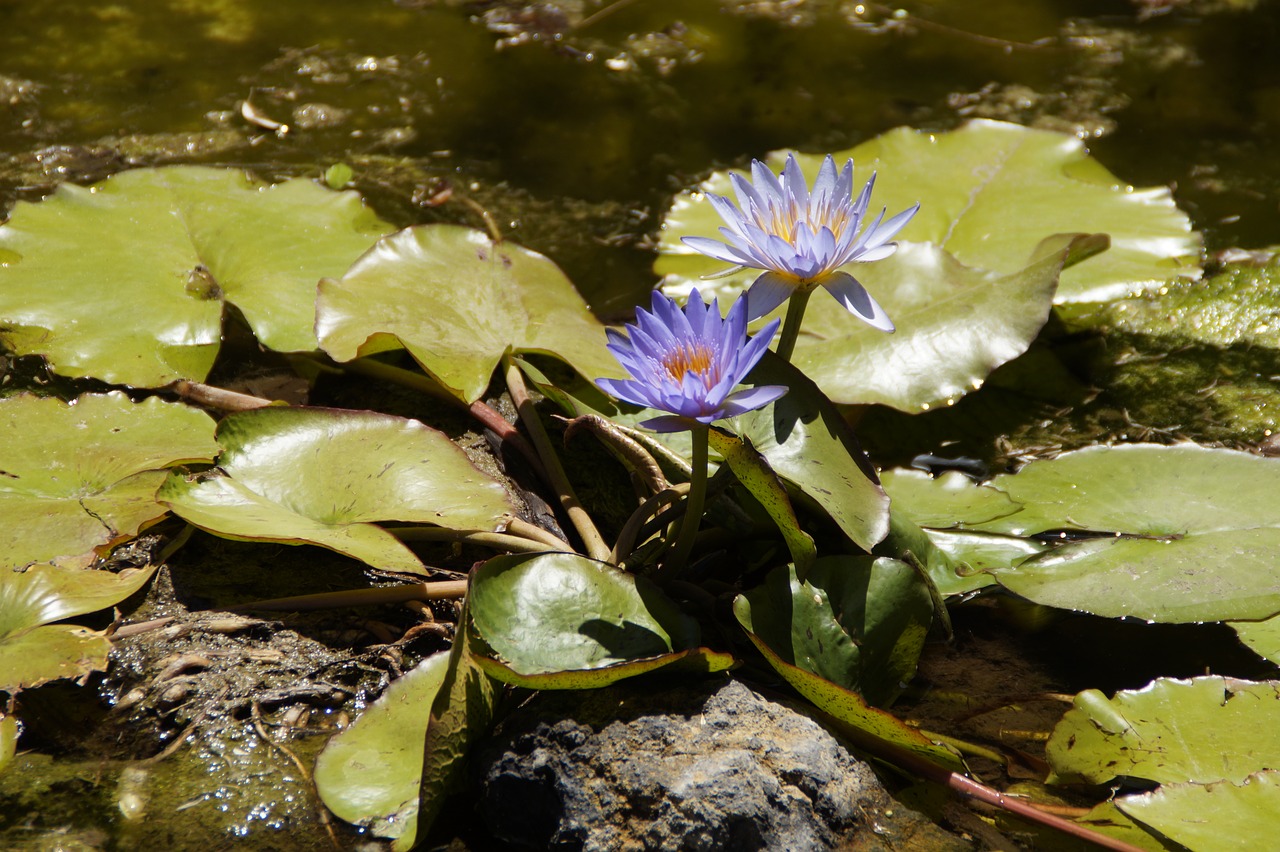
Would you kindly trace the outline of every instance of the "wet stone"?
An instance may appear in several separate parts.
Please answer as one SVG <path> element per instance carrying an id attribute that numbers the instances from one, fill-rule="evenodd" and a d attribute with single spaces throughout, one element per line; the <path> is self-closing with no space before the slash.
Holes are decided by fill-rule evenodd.
<path id="1" fill-rule="evenodd" d="M 822 850 L 853 845 L 860 849 L 965 849 L 969 846 L 893 800 L 869 768 L 811 718 L 765 698 L 736 680 L 710 679 L 702 683 L 668 688 L 623 685 L 585 693 L 543 693 L 505 720 L 493 741 L 480 751 L 474 766 L 480 782 L 482 819 L 495 840 L 510 847 L 598 850 Z"/>

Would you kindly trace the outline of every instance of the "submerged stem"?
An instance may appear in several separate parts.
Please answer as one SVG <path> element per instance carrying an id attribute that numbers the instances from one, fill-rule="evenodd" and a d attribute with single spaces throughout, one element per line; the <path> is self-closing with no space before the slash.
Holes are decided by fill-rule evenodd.
<path id="1" fill-rule="evenodd" d="M 798 289 L 790 298 L 783 326 L 776 349 L 776 354 L 790 363 L 807 303 L 813 291 L 809 289 Z"/>
<path id="2" fill-rule="evenodd" d="M 702 517 L 707 489 L 707 472 L 709 449 L 709 426 L 699 423 L 691 430 L 692 444 L 691 475 L 684 516 L 674 551 L 666 562 L 674 571 L 681 571 L 686 565 L 690 556 Z"/>
<path id="3" fill-rule="evenodd" d="M 581 538 L 589 556 L 600 561 L 609 561 L 611 553 L 591 518 L 580 504 L 560 460 L 553 447 L 532 400 L 529 395 L 521 372 L 514 360 L 509 357 L 505 359 L 505 377 L 509 392 L 520 418 L 528 430 L 547 477 L 548 483 L 556 493 L 560 503 Z"/>

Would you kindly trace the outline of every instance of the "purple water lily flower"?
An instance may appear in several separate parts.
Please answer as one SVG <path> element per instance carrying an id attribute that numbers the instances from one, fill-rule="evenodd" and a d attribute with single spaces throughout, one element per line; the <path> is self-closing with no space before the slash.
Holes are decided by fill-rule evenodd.
<path id="1" fill-rule="evenodd" d="M 730 176 L 740 205 L 710 192 L 706 195 L 728 226 L 719 229 L 726 243 L 703 237 L 683 237 L 683 242 L 697 251 L 740 268 L 764 269 L 746 293 L 749 321 L 764 316 L 785 302 L 795 292 L 822 286 L 849 311 L 876 328 L 891 333 L 895 327 L 882 308 L 853 276 L 838 268 L 852 262 L 868 262 L 886 258 L 895 252 L 897 244 L 890 241 L 920 209 L 918 204 L 884 221 L 884 209 L 874 221 L 863 227 L 875 179 L 874 173 L 855 200 L 853 196 L 853 160 L 848 161 L 838 176 L 833 156 L 826 156 L 811 191 L 793 154 L 788 158 L 779 180 L 762 162 L 752 161 L 752 182 L 735 173 Z"/>
<path id="2" fill-rule="evenodd" d="M 638 310 L 635 324 L 626 325 L 627 334 L 608 329 L 608 347 L 633 379 L 596 379 L 596 384 L 608 394 L 629 403 L 670 412 L 639 424 L 659 432 L 681 431 L 757 409 L 781 397 L 788 389 L 783 386 L 765 386 L 733 391 L 765 353 L 779 325 L 776 319 L 754 337 L 747 338 L 746 300 L 738 299 L 723 319 L 715 299 L 707 306 L 697 291 L 692 291 L 683 312 L 673 300 L 656 291 L 652 295 L 652 311 Z"/>

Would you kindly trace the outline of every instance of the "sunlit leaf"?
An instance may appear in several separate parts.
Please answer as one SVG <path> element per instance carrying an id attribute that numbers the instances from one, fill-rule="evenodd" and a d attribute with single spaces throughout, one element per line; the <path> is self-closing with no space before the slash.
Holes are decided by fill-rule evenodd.
<path id="1" fill-rule="evenodd" d="M 1082 777 L 1093 783 L 1106 783 L 1117 777 L 1132 777 L 1167 784 L 1188 782 L 1207 783 L 1225 780 L 1238 784 L 1259 770 L 1280 765 L 1280 739 L 1266 734 L 1280 729 L 1280 681 L 1257 683 L 1213 676 L 1188 680 L 1160 679 L 1140 690 L 1123 690 L 1110 699 L 1094 689 L 1077 694 L 1073 707 L 1057 725 L 1045 750 L 1057 776 Z"/>
<path id="2" fill-rule="evenodd" d="M 367 829 L 377 837 L 412 839 L 416 830 L 424 746 L 431 708 L 448 671 L 450 654 L 444 651 L 433 655 L 393 682 L 349 727 L 332 737 L 316 760 L 314 782 L 324 805 L 341 819 Z"/>
<path id="3" fill-rule="evenodd" d="M 324 350 L 341 362 L 402 345 L 434 377 L 466 403 L 476 401 L 485 390 L 500 359 L 508 352 L 533 352 L 557 356 L 588 378 L 622 375 L 621 368 L 605 347 L 605 327 L 596 320 L 562 271 L 547 258 L 512 243 L 495 244 L 482 232 L 454 225 L 430 225 L 406 229 L 381 240 L 340 279 L 321 282 L 317 312 L 317 332 Z"/>
<path id="4" fill-rule="evenodd" d="M 1171 843 L 1162 842 L 1160 838 L 1154 836 L 1117 807 L 1114 799 L 1091 808 L 1087 813 L 1073 820 L 1092 830 L 1140 849 L 1152 852 L 1180 849 Z"/>
<path id="5" fill-rule="evenodd" d="M 217 451 L 213 420 L 197 409 L 152 398 L 136 404 L 120 392 L 83 396 L 69 404 L 57 399 L 21 395 L 0 400 L 0 568 L 48 561 L 83 567 L 93 560 L 94 550 L 137 533 L 140 528 L 166 514 L 154 496 L 167 475 L 165 468 L 181 463 L 211 460 Z"/>
<path id="6" fill-rule="evenodd" d="M 1263 619 L 1280 612 L 1280 517 L 1272 508 L 1280 488 L 1280 461 L 1240 452 L 1185 445 L 1135 445 L 1094 447 L 1030 464 L 1016 474 L 997 476 L 990 484 L 1024 506 L 1021 511 L 978 525 L 983 530 L 1021 535 L 1060 529 L 1126 533 L 1126 537 L 1107 536 L 1069 543 L 994 574 L 1002 585 L 1038 603 L 1114 617 L 1129 616 L 1171 622 Z"/>
<path id="7" fill-rule="evenodd" d="M 1280 769 L 1260 771 L 1237 783 L 1226 781 L 1204 785 L 1192 784 L 1166 785 L 1154 792 L 1117 799 L 1116 804 L 1123 812 L 1185 848 L 1203 852 L 1233 852 L 1238 849 L 1269 849 L 1280 834 Z"/>
<path id="8" fill-rule="evenodd" d="M 772 570 L 763 584 L 738 596 L 734 609 L 739 621 L 757 640 L 769 646 L 782 659 L 843 688 L 863 695 L 872 705 L 890 702 L 912 677 L 933 613 L 933 601 L 921 577 L 910 566 L 892 559 L 844 556 L 818 558 L 805 582 L 799 579 L 793 566 Z"/>
<path id="9" fill-rule="evenodd" d="M 889 531 L 884 540 L 875 546 L 872 554 L 902 561 L 916 560 L 940 595 L 945 596 L 966 593 L 993 583 L 993 578 L 974 571 L 953 559 L 949 553 L 934 543 L 932 532 L 924 530 L 902 513 L 891 511 Z"/>
<path id="10" fill-rule="evenodd" d="M 4 772 L 16 754 L 19 729 L 17 718 L 13 715 L 0 712 L 0 773 Z"/>
<path id="11" fill-rule="evenodd" d="M 987 521 L 1017 512 L 1020 506 L 1002 491 L 978 485 L 962 473 L 950 471 L 935 478 L 924 471 L 898 468 L 881 472 L 881 483 L 890 498 L 893 510 L 902 513 L 919 526 L 937 529 L 947 529 Z"/>
<path id="12" fill-rule="evenodd" d="M 939 570 L 930 563 L 930 575 L 943 595 L 965 594 L 996 583 L 993 570 L 1011 567 L 1048 549 L 1048 546 L 1033 539 L 974 531 L 925 529 L 923 531 L 934 548 L 947 556 L 951 563 Z"/>
<path id="13" fill-rule="evenodd" d="M 468 605 L 475 630 L 486 652 L 519 676 L 604 669 L 641 660 L 664 657 L 699 645 L 698 625 L 647 580 L 569 552 L 540 554 L 501 556 L 490 559 L 474 572 Z M 629 674 L 639 670 L 622 669 Z"/>
<path id="14" fill-rule="evenodd" d="M 1237 621 L 1230 624 L 1242 642 L 1261 656 L 1280 665 L 1280 615 L 1260 621 L 1254 622 Z"/>
<path id="15" fill-rule="evenodd" d="M 215 533 L 233 538 L 314 544 L 346 554 L 383 569 L 420 573 L 424 570 L 416 555 L 374 522 L 391 521 L 429 524 L 459 530 L 494 530 L 514 508 L 504 486 L 477 469 L 458 446 L 441 433 L 416 421 L 371 412 L 273 407 L 228 416 L 217 430 L 223 450 L 216 471 L 188 476 L 174 472 L 156 497 L 189 522 Z"/>
<path id="16" fill-rule="evenodd" d="M 868 550 L 887 535 L 890 505 L 867 458 L 841 414 L 811 379 L 786 361 L 769 354 L 747 376 L 747 386 L 775 384 L 788 386 L 788 393 L 771 405 L 728 421 L 727 426 L 751 442 L 776 473 L 825 512 L 856 545 Z"/>
<path id="17" fill-rule="evenodd" d="M 50 623 L 113 606 L 141 589 L 151 577 L 154 568 L 129 570 L 121 573 L 44 565 L 33 565 L 24 571 L 0 570 L 0 690 L 10 691 L 35 686 L 53 679 L 79 676 L 106 667 L 110 643 L 103 633 L 78 626 Z"/>
<path id="18" fill-rule="evenodd" d="M 919 202 L 922 208 L 901 233 L 901 240 L 933 243 L 967 266 L 1008 274 L 1020 269 L 1037 244 L 1050 234 L 1103 233 L 1110 236 L 1111 250 L 1063 273 L 1056 297 L 1060 301 L 1100 301 L 1121 297 L 1177 279 L 1198 277 L 1201 240 L 1166 188 L 1133 189 L 1088 156 L 1082 142 L 1074 136 L 982 119 L 947 133 L 923 132 L 904 127 L 882 135 L 852 149 L 833 153 L 839 163 L 852 156 L 856 165 L 855 183 L 877 173 L 872 209 L 887 208 L 891 214 Z M 681 284 L 722 268 L 724 264 L 698 255 L 678 241 L 682 235 L 715 236 L 721 220 L 699 193 L 679 197 L 664 222 L 657 272 L 676 275 Z M 733 197 L 726 172 L 717 173 L 699 189 Z M 823 155 L 796 155 L 810 180 L 816 174 Z M 767 158 L 770 166 L 780 171 L 788 152 L 775 152 Z M 869 266 L 854 264 L 849 269 L 857 276 Z M 872 288 L 882 305 L 889 292 Z"/>
<path id="19" fill-rule="evenodd" d="M 236 305 L 263 344 L 282 351 L 314 350 L 315 287 L 321 277 L 341 274 L 376 238 L 391 229 L 363 206 L 355 193 L 335 193 L 302 179 L 264 188 L 237 170 L 178 166 L 122 172 L 89 189 L 64 182 L 51 198 L 39 203 L 18 202 L 7 225 L 0 227 L 0 248 L 19 257 L 0 266 L 0 337 L 19 354 L 43 354 L 57 373 L 143 387 L 161 386 L 178 379 L 204 379 L 218 352 L 225 306 Z"/>

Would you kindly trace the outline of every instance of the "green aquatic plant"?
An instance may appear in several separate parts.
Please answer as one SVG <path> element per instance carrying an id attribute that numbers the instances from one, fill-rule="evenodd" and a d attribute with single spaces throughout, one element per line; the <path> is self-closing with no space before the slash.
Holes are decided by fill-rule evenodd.
<path id="1" fill-rule="evenodd" d="M 948 635 L 949 609 L 975 595 L 1015 594 L 1052 608 L 1168 622 L 1223 620 L 1274 663 L 1278 541 L 1269 502 L 1280 460 L 1188 445 L 1088 448 L 981 481 L 901 470 L 878 473 L 853 432 L 854 402 L 917 412 L 980 390 L 994 369 L 1027 351 L 1059 302 L 1113 298 L 1152 286 L 1153 275 L 1192 280 L 1196 234 L 1160 191 L 1114 192 L 1074 139 L 986 122 L 946 134 L 891 133 L 852 152 L 880 172 L 876 190 L 900 215 L 865 223 L 871 183 L 854 199 L 851 168 L 798 154 L 754 164 L 754 181 L 722 174 L 672 206 L 658 259 L 665 286 L 623 331 L 601 324 L 554 261 L 496 236 L 449 223 L 389 231 L 354 195 L 298 180 L 259 191 L 237 173 L 171 167 L 112 177 L 98 193 L 66 190 L 39 204 L 21 204 L 0 231 L 0 340 L 14 355 L 43 357 L 60 380 L 90 377 L 120 387 L 63 401 L 19 393 L 0 400 L 2 533 L 12 556 L 0 626 L 1 689 L 16 697 L 45 681 L 102 669 L 111 644 L 106 633 L 55 622 L 112 605 L 146 583 L 151 571 L 116 575 L 103 559 L 146 527 L 176 542 L 187 525 L 234 540 L 327 548 L 405 584 L 343 592 L 344 602 L 465 594 L 450 650 L 420 661 L 329 743 L 316 762 L 316 788 L 332 812 L 405 850 L 424 840 L 462 774 L 469 746 L 492 726 L 508 688 L 591 689 L 641 675 L 774 672 L 865 750 L 936 783 L 1094 840 L 1107 833 L 1156 845 L 1179 834 L 1167 802 L 1226 797 L 1238 813 L 1255 814 L 1276 795 L 1270 752 L 1242 753 L 1229 774 L 1197 771 L 1222 743 L 1182 735 L 1213 720 L 1261 726 L 1273 715 L 1277 682 L 1158 681 L 1151 691 L 1170 706 L 1178 759 L 1135 763 L 1123 774 L 1165 786 L 1158 793 L 1119 797 L 1073 823 L 1042 814 L 964 776 L 963 743 L 907 723 L 890 709 L 912 679 L 928 638 Z M 497 451 L 409 417 L 377 411 L 295 405 L 204 386 L 229 304 L 266 349 L 286 354 L 299 373 L 409 389 L 422 411 L 458 418 L 488 432 Z M 1049 743 L 1050 780 L 1100 782 L 1145 728 L 1146 697 L 1084 691 Z M 89 269 L 127 281 L 119 311 L 161 306 L 157 324 L 91 323 L 81 303 Z M 78 256 L 88 221 L 119 230 L 121 216 L 183 224 L 163 239 L 97 240 Z M 605 461 L 582 466 L 551 438 L 562 426 L 566 436 L 594 435 Z M 466 580 L 436 581 L 425 546 L 447 543 L 452 567 L 471 568 Z M 827 286 L 845 307 L 811 310 L 801 331 L 797 293 Z M 716 261 L 765 270 L 764 275 L 702 282 Z M 0 765 L 18 736 L 8 714 L 0 731 Z M 769 354 L 787 295 L 790 336 Z M 33 642 L 45 648 L 39 671 L 21 668 Z M 728 222 L 727 247 L 711 239 L 717 216 Z M 741 207 L 707 190 L 735 185 Z M 541 517 L 528 509 L 535 494 L 551 508 Z M 1056 203 L 1073 192 L 1084 213 Z"/>

